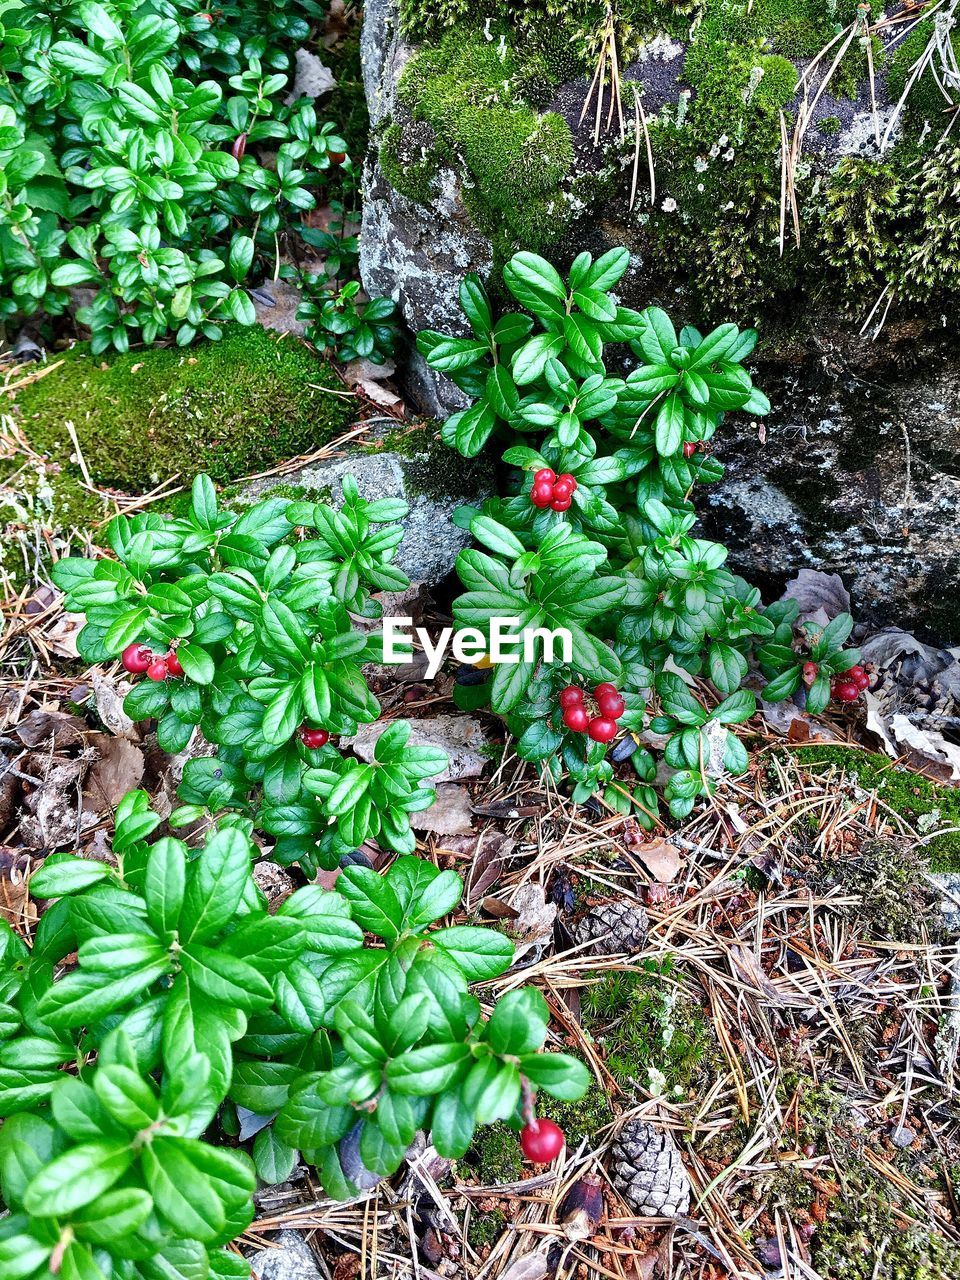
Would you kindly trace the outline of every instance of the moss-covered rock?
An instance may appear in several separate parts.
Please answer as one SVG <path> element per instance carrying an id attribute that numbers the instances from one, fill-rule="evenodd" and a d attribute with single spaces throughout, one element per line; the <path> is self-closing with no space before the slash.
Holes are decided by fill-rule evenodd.
<path id="1" fill-rule="evenodd" d="M 330 393 L 341 385 L 327 364 L 296 339 L 282 339 L 256 326 L 227 328 L 221 341 L 183 349 L 172 347 L 112 356 L 92 356 L 84 343 L 63 354 L 61 367 L 17 392 L 15 409 L 22 431 L 34 449 L 59 462 L 74 475 L 83 474 L 67 424 L 72 423 L 83 461 L 94 483 L 137 495 L 176 475 L 184 483 L 203 470 L 222 483 L 316 449 L 344 427 L 350 416 L 349 401 Z"/>

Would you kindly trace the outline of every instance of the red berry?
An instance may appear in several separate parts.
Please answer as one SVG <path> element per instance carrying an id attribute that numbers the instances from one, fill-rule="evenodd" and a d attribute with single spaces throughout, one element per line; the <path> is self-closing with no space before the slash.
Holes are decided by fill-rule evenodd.
<path id="1" fill-rule="evenodd" d="M 582 705 L 578 704 L 567 707 L 564 711 L 563 721 L 567 728 L 575 732 L 584 732 L 587 728 L 590 721 L 585 709 Z"/>
<path id="2" fill-rule="evenodd" d="M 611 694 L 607 693 L 597 699 L 598 706 L 604 717 L 615 721 L 623 715 L 626 709 L 624 699 L 617 693 Z"/>
<path id="3" fill-rule="evenodd" d="M 616 736 L 617 728 L 615 721 L 605 716 L 599 716 L 590 720 L 587 731 L 590 738 L 597 742 L 608 743 Z"/>
<path id="4" fill-rule="evenodd" d="M 329 741 L 330 735 L 328 731 L 322 728 L 312 727 L 303 724 L 298 731 L 300 739 L 305 746 L 311 749 L 317 749 L 323 747 Z"/>
<path id="5" fill-rule="evenodd" d="M 685 459 L 690 459 L 697 451 L 697 442 L 688 441 L 683 444 L 683 455 Z"/>
<path id="6" fill-rule="evenodd" d="M 551 509 L 558 512 L 569 510 L 573 498 L 568 494 L 565 493 L 558 496 L 554 496 L 550 504 Z"/>
<path id="7" fill-rule="evenodd" d="M 552 486 L 557 478 L 553 470 L 549 468 L 543 468 L 534 473 L 534 484 L 545 483 Z"/>
<path id="8" fill-rule="evenodd" d="M 169 673 L 166 661 L 162 658 L 157 658 L 151 662 L 147 669 L 146 673 L 149 679 L 156 682 L 161 682 L 167 679 Z"/>
<path id="9" fill-rule="evenodd" d="M 605 682 L 597 685 L 593 691 L 594 698 L 598 700 L 604 696 L 610 694 L 617 694 L 619 690 L 611 683 Z"/>
<path id="10" fill-rule="evenodd" d="M 553 496 L 553 489 L 552 484 L 546 481 L 538 481 L 533 486 L 531 492 L 531 500 L 535 506 L 542 509 L 550 506 Z"/>
<path id="11" fill-rule="evenodd" d="M 121 656 L 122 665 L 129 673 L 142 673 L 146 671 L 154 660 L 154 656 L 146 646 L 134 643 L 124 649 Z"/>
<path id="12" fill-rule="evenodd" d="M 860 694 L 857 685 L 852 681 L 843 680 L 837 683 L 833 689 L 834 696 L 840 701 L 845 702 L 851 702 L 856 700 Z"/>
<path id="13" fill-rule="evenodd" d="M 541 1118 L 526 1124 L 520 1133 L 520 1143 L 523 1154 L 533 1163 L 542 1164 L 551 1163 L 559 1156 L 565 1145 L 565 1134 L 552 1120 Z"/>
<path id="14" fill-rule="evenodd" d="M 562 483 L 568 485 L 573 492 L 577 489 L 577 482 L 574 476 L 570 473 L 562 473 L 557 480 L 557 484 Z"/>
<path id="15" fill-rule="evenodd" d="M 553 498 L 569 497 L 572 496 L 574 486 L 569 482 L 562 480 L 558 480 L 553 486 Z"/>
<path id="16" fill-rule="evenodd" d="M 861 692 L 869 688 L 870 684 L 870 676 L 864 671 L 861 675 L 854 677 L 854 681 Z"/>
<path id="17" fill-rule="evenodd" d="M 570 685 L 561 690 L 559 697 L 560 706 L 565 709 L 574 706 L 582 705 L 584 696 L 582 691 L 579 687 Z"/>
<path id="18" fill-rule="evenodd" d="M 166 656 L 165 661 L 167 669 L 170 675 L 177 677 L 183 676 L 184 671 L 175 651 L 171 649 Z"/>
<path id="19" fill-rule="evenodd" d="M 342 165 L 346 158 L 346 153 L 338 151 L 329 151 L 327 154 L 331 163 L 336 166 Z"/>
<path id="20" fill-rule="evenodd" d="M 817 663 L 812 661 L 808 661 L 803 664 L 802 677 L 805 684 L 809 686 L 817 679 L 819 669 Z"/>

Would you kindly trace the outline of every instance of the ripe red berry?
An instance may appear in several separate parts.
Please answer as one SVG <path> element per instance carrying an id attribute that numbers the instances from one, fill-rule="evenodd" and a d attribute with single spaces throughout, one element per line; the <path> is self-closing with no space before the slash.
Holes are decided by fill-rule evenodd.
<path id="1" fill-rule="evenodd" d="M 690 459 L 697 451 L 697 442 L 688 441 L 683 444 L 683 455 L 685 459 Z"/>
<path id="2" fill-rule="evenodd" d="M 124 649 L 121 656 L 122 666 L 130 673 L 142 673 L 146 671 L 154 660 L 154 656 L 146 646 L 134 643 Z"/>
<path id="3" fill-rule="evenodd" d="M 580 704 L 576 704 L 568 707 L 564 710 L 563 721 L 567 728 L 575 732 L 584 732 L 587 728 L 590 721 L 585 708 Z"/>
<path id="4" fill-rule="evenodd" d="M 597 685 L 593 690 L 594 698 L 598 700 L 608 694 L 617 694 L 619 690 L 611 683 L 605 682 Z"/>
<path id="5" fill-rule="evenodd" d="M 616 736 L 617 728 L 615 721 L 605 716 L 599 716 L 590 720 L 587 731 L 590 738 L 597 742 L 608 743 Z"/>
<path id="6" fill-rule="evenodd" d="M 852 681 L 843 680 L 834 685 L 833 690 L 834 695 L 840 702 L 851 702 L 856 700 L 859 695 L 859 690 L 856 684 Z"/>
<path id="7" fill-rule="evenodd" d="M 167 654 L 165 660 L 166 666 L 169 674 L 175 677 L 183 676 L 184 671 L 179 659 L 175 651 L 171 649 Z"/>
<path id="8" fill-rule="evenodd" d="M 299 732 L 300 739 L 305 746 L 311 749 L 317 749 L 323 747 L 329 741 L 330 735 L 328 731 L 322 728 L 301 725 Z"/>
<path id="9" fill-rule="evenodd" d="M 147 668 L 146 674 L 151 681 L 160 682 L 166 680 L 169 673 L 166 661 L 162 658 L 158 658 L 153 660 Z"/>
<path id="10" fill-rule="evenodd" d="M 619 693 L 606 693 L 597 699 L 598 706 L 604 717 L 615 721 L 623 715 L 626 709 L 624 700 Z"/>
<path id="11" fill-rule="evenodd" d="M 531 500 L 536 507 L 543 509 L 550 506 L 553 496 L 553 488 L 551 483 L 544 481 L 538 481 L 533 486 L 531 492 Z"/>
<path id="12" fill-rule="evenodd" d="M 525 1125 L 520 1134 L 520 1143 L 523 1154 L 533 1163 L 542 1164 L 550 1163 L 559 1156 L 565 1145 L 565 1135 L 558 1125 L 546 1118 L 539 1118 Z"/>
<path id="13" fill-rule="evenodd" d="M 570 486 L 571 491 L 575 491 L 577 488 L 577 482 L 574 476 L 570 473 L 562 473 L 557 480 L 557 484 L 562 483 Z"/>
<path id="14" fill-rule="evenodd" d="M 346 152 L 330 151 L 327 153 L 330 163 L 336 166 L 342 165 L 346 158 Z"/>
<path id="15" fill-rule="evenodd" d="M 575 483 L 561 479 L 558 479 L 553 486 L 553 498 L 570 497 L 574 491 Z"/>
<path id="16" fill-rule="evenodd" d="M 550 504 L 551 509 L 558 512 L 567 510 L 571 507 L 572 497 L 565 493 L 559 496 L 554 496 Z"/>
<path id="17" fill-rule="evenodd" d="M 864 691 L 870 687 L 870 676 L 864 671 L 861 675 L 854 677 L 854 681 L 860 691 Z"/>
<path id="18" fill-rule="evenodd" d="M 534 484 L 546 483 L 552 486 L 557 477 L 552 469 L 548 468 L 543 468 L 534 473 Z"/>
<path id="19" fill-rule="evenodd" d="M 818 664 L 812 661 L 808 661 L 803 664 L 802 677 L 805 684 L 809 686 L 813 684 L 817 677 L 819 669 Z"/>
<path id="20" fill-rule="evenodd" d="M 584 696 L 582 691 L 579 687 L 570 685 L 561 690 L 559 697 L 560 706 L 565 709 L 573 706 L 582 705 Z"/>

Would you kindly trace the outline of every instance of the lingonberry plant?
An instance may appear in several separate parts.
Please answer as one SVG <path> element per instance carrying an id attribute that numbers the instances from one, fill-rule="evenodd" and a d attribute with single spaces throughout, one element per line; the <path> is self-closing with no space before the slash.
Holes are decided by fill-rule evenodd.
<path id="1" fill-rule="evenodd" d="M 537 1087 L 562 1099 L 579 1098 L 589 1081 L 584 1066 L 566 1054 L 540 1052 L 549 1020 L 545 1001 L 532 987 L 511 991 L 486 1018 L 468 985 L 500 975 L 513 961 L 513 944 L 496 930 L 437 923 L 457 906 L 463 885 L 457 875 L 410 856 L 399 857 L 384 876 L 359 865 L 341 871 L 335 892 L 311 884 L 294 892 L 271 913 L 255 882 L 250 820 L 226 817 L 198 849 L 170 837 L 148 840 L 160 822 L 142 791 L 127 795 L 117 811 L 111 862 L 55 853 L 30 879 L 31 893 L 53 901 L 38 923 L 32 951 L 0 921 L 0 1116 L 0 1190 L 10 1213 L 0 1224 L 2 1275 L 24 1280 L 51 1272 L 71 1279 L 245 1276 L 250 1268 L 222 1247 L 250 1225 L 256 1180 L 270 1184 L 288 1177 L 301 1153 L 332 1197 L 350 1197 L 361 1171 L 385 1177 L 397 1169 L 418 1128 L 428 1132 L 441 1155 L 462 1157 L 478 1125 L 504 1119 L 520 1130 Z M 549 1161 L 560 1151 L 548 1121 L 543 1128 L 533 1159 Z M 223 1135 L 235 1131 L 239 1107 L 253 1153 L 223 1145 Z M 74 952 L 77 965 L 55 979 Z"/>
<path id="2" fill-rule="evenodd" d="M 650 826 L 657 811 L 654 760 L 637 739 L 644 729 L 665 737 L 664 760 L 674 770 L 664 792 L 673 816 L 684 817 L 724 772 L 746 769 L 747 753 L 729 726 L 747 721 L 757 706 L 750 682 L 774 702 L 806 690 L 806 706 L 816 713 L 829 701 L 832 677 L 857 669 L 858 651 L 842 649 L 853 623 L 845 614 L 825 626 L 797 625 L 798 607 L 788 600 L 763 608 L 759 592 L 725 568 L 726 547 L 695 536 L 692 488 L 724 474 L 706 447 L 728 411 L 765 415 L 771 406 L 742 364 L 754 348 L 757 333 L 727 323 L 704 335 L 690 325 L 679 332 L 659 307 L 639 312 L 621 305 L 611 291 L 630 264 L 626 249 L 613 249 L 598 259 L 579 254 L 564 280 L 551 264 L 532 253 L 518 253 L 504 266 L 503 283 L 521 308 L 496 318 L 480 279 L 467 276 L 459 297 L 472 334 L 464 338 L 426 330 L 417 337 L 420 353 L 473 399 L 472 405 L 446 419 L 442 438 L 468 457 L 494 436 L 509 444 L 502 457 L 511 469 L 510 495 L 461 509 L 457 518 L 483 548 L 462 551 L 457 568 L 466 590 L 453 607 L 457 623 L 487 631 L 493 617 L 513 616 L 524 626 L 568 631 L 572 639 L 571 662 L 547 661 L 543 646 L 536 660 L 496 668 L 485 683 L 460 690 L 461 702 L 489 703 L 517 735 L 521 756 L 542 762 L 556 779 L 569 774 L 582 801 L 600 786 L 619 808 L 626 802 L 623 786 L 613 786 L 614 764 L 630 756 L 640 782 L 631 795 L 640 821 Z M 833 684 L 834 696 L 844 701 L 856 682 L 852 675 Z M 620 373 L 608 372 L 609 346 L 627 346 L 615 356 Z M 608 746 L 622 729 L 628 733 L 608 754 Z M 531 432 L 541 436 L 536 446 L 523 442 Z M 583 691 L 596 686 L 589 709 Z"/>
<path id="3" fill-rule="evenodd" d="M 0 321 L 18 314 L 60 314 L 78 285 L 92 295 L 76 314 L 89 329 L 94 353 L 173 335 L 182 346 L 200 335 L 216 340 L 225 321 L 252 324 L 256 315 L 247 287 L 279 269 L 281 237 L 295 240 L 302 214 L 313 208 L 332 171 L 345 191 L 357 180 L 335 122 L 320 122 L 313 99 L 290 91 L 292 55 L 327 9 L 313 0 L 253 0 L 201 10 L 187 0 L 169 0 L 148 10 L 134 0 L 67 0 L 52 7 L 28 0 L 0 8 L 9 25 L 0 44 Z M 367 304 L 367 322 L 383 321 L 376 311 L 392 304 L 376 299 Z"/>
<path id="4" fill-rule="evenodd" d="M 197 729 L 218 747 L 217 754 L 188 760 L 180 790 L 183 822 L 227 809 L 249 816 L 275 839 L 273 857 L 286 864 L 298 861 L 310 874 L 320 865 L 331 868 L 370 837 L 400 853 L 416 847 L 408 815 L 431 804 L 434 794 L 424 781 L 442 770 L 446 758 L 437 748 L 409 746 L 409 725 L 394 722 L 381 735 L 370 764 L 344 756 L 330 741 L 377 719 L 380 707 L 364 680 L 362 665 L 382 658 L 382 634 L 355 627 L 351 614 L 374 620 L 382 613 L 370 592 L 402 589 L 409 581 L 393 563 L 407 504 L 392 498 L 370 503 L 360 497 L 353 477 L 344 478 L 342 508 L 271 497 L 238 513 L 220 508 L 212 481 L 202 475 L 194 482 L 190 510 L 180 518 L 150 514 L 113 519 L 106 536 L 117 559 L 63 559 L 52 571 L 70 609 L 87 615 L 77 643 L 82 657 L 96 663 L 120 655 L 127 671 L 142 676 L 124 700 L 125 711 L 135 720 L 156 718 L 158 744 L 173 753 L 184 749 Z"/>

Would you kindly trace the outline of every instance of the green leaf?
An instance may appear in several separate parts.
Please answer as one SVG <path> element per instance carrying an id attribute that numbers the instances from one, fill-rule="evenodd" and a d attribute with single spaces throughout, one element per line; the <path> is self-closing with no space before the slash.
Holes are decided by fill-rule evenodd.
<path id="1" fill-rule="evenodd" d="M 281 1141 L 275 1131 L 274 1126 L 269 1125 L 257 1134 L 253 1142 L 252 1154 L 258 1178 L 266 1185 L 273 1185 L 285 1181 L 291 1174 L 296 1166 L 298 1153 L 296 1149 Z"/>
<path id="2" fill-rule="evenodd" d="M 138 1074 L 129 1068 L 118 1064 L 100 1065 L 93 1075 L 93 1085 L 101 1103 L 112 1118 L 133 1131 L 139 1131 L 147 1128 L 156 1121 L 159 1115 L 159 1102 L 153 1090 Z"/>
<path id="3" fill-rule="evenodd" d="M 513 961 L 514 947 L 509 938 L 494 929 L 474 926 L 453 926 L 437 930 L 430 935 L 431 941 L 457 964 L 469 982 L 486 980 L 503 973 Z"/>
<path id="4" fill-rule="evenodd" d="M 177 650 L 177 656 L 183 668 L 186 677 L 198 684 L 208 685 L 213 682 L 216 672 L 216 668 L 213 658 L 206 650 L 195 644 L 189 643 L 182 643 Z"/>
<path id="5" fill-rule="evenodd" d="M 153 1201 L 148 1192 L 135 1186 L 105 1192 L 97 1201 L 75 1212 L 70 1222 L 78 1237 L 94 1244 L 110 1245 L 136 1232 L 149 1216 L 153 1208 Z"/>
<path id="6" fill-rule="evenodd" d="M 273 1002 L 273 991 L 269 981 L 250 964 L 228 954 L 191 942 L 190 949 L 182 952 L 180 958 L 182 968 L 189 981 L 213 1001 L 222 1001 L 249 1012 L 269 1007 Z"/>
<path id="7" fill-rule="evenodd" d="M 381 875 L 371 869 L 358 866 L 349 866 L 342 871 L 337 881 L 337 889 L 350 904 L 351 913 L 358 924 L 365 930 L 387 940 L 398 937 L 403 925 L 403 908 L 394 890 Z"/>
<path id="8" fill-rule="evenodd" d="M 24 1192 L 23 1203 L 26 1211 L 36 1217 L 58 1217 L 65 1216 L 90 1203 L 105 1192 L 126 1173 L 133 1161 L 133 1153 L 127 1143 L 102 1141 L 81 1144 L 63 1153 L 41 1169 L 31 1181 Z"/>
<path id="9" fill-rule="evenodd" d="M 658 453 L 664 457 L 669 457 L 677 453 L 683 444 L 684 424 L 684 409 L 679 394 L 671 393 L 663 401 L 658 412 L 655 427 L 655 440 Z"/>
<path id="10" fill-rule="evenodd" d="M 192 864 L 179 919 L 180 940 L 182 944 L 206 941 L 219 933 L 235 913 L 251 877 L 251 842 L 243 832 L 235 828 L 224 828 L 209 836 L 201 856 Z"/>
<path id="11" fill-rule="evenodd" d="M 52 898 L 76 894 L 103 880 L 114 878 L 114 870 L 107 864 L 84 859 L 71 855 L 55 855 L 44 863 L 30 878 L 29 887 L 31 895 L 43 898 Z"/>
<path id="12" fill-rule="evenodd" d="M 520 1058 L 520 1071 L 535 1085 L 561 1100 L 574 1101 L 583 1096 L 590 1084 L 590 1075 L 584 1064 L 570 1055 L 559 1053 L 528 1054 Z"/>
<path id="13" fill-rule="evenodd" d="M 470 1052 L 466 1044 L 459 1043 L 430 1045 L 410 1050 L 388 1062 L 386 1070 L 387 1079 L 391 1089 L 398 1093 L 427 1097 L 440 1092 L 453 1080 L 462 1065 L 470 1059 Z"/>
<path id="14" fill-rule="evenodd" d="M 549 1019 L 549 1010 L 544 998 L 536 988 L 529 987 L 507 993 L 499 1000 L 487 1025 L 486 1032 L 488 1041 L 495 1054 L 519 1055 L 532 1052 L 542 1045 Z"/>

